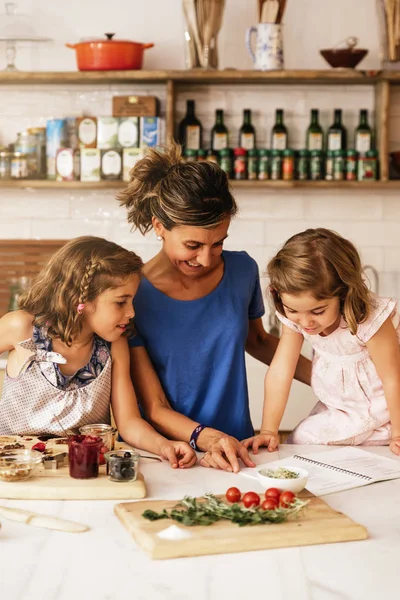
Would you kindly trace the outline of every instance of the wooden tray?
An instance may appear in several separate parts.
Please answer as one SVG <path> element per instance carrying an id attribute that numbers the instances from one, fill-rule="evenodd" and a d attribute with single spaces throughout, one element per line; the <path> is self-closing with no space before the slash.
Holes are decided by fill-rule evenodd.
<path id="1" fill-rule="evenodd" d="M 173 558 L 250 551 L 286 547 L 331 543 L 366 539 L 368 535 L 367 530 L 343 514 L 334 510 L 319 498 L 307 492 L 301 495 L 311 499 L 300 518 L 285 523 L 248 526 L 242 527 L 226 521 L 221 521 L 209 526 L 199 526 L 187 527 L 170 520 L 148 521 L 141 516 L 144 510 L 150 509 L 158 512 L 173 507 L 178 501 L 148 501 L 119 504 L 115 506 L 115 513 L 139 546 L 153 559 L 169 559 Z M 192 534 L 191 538 L 171 541 L 160 538 L 157 534 L 174 524 Z"/>

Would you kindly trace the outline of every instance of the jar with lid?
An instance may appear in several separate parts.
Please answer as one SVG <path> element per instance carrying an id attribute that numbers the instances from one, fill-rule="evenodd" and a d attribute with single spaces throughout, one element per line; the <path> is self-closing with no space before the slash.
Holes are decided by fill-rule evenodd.
<path id="1" fill-rule="evenodd" d="M 298 152 L 296 164 L 296 179 L 302 181 L 309 179 L 309 151 L 303 149 Z"/>
<path id="2" fill-rule="evenodd" d="M 268 180 L 269 178 L 270 159 L 270 155 L 269 150 L 265 149 L 260 149 L 258 152 L 259 157 L 258 160 L 258 180 Z"/>
<path id="3" fill-rule="evenodd" d="M 373 150 L 369 150 L 364 155 L 359 157 L 358 166 L 358 180 L 361 181 L 376 180 L 378 176 L 378 155 L 377 151 Z"/>
<path id="4" fill-rule="evenodd" d="M 349 149 L 346 154 L 346 181 L 355 181 L 357 178 L 357 152 L 353 149 Z"/>
<path id="5" fill-rule="evenodd" d="M 100 450 L 99 463 L 100 465 L 105 464 L 105 459 L 104 457 L 105 453 L 114 449 L 116 429 L 112 426 L 108 424 L 93 424 L 89 425 L 86 425 L 79 428 L 79 433 L 86 436 L 90 436 L 97 437 L 101 438 L 103 444 Z"/>
<path id="6" fill-rule="evenodd" d="M 219 151 L 220 164 L 220 168 L 227 174 L 228 178 L 232 178 L 233 171 L 233 167 L 232 152 L 230 148 L 224 148 Z"/>
<path id="7" fill-rule="evenodd" d="M 258 153 L 257 149 L 253 148 L 247 151 L 248 161 L 248 179 L 251 180 L 257 180 L 258 176 Z"/>
<path id="8" fill-rule="evenodd" d="M 42 179 L 46 178 L 47 167 L 46 164 L 46 127 L 34 127 L 28 129 L 28 133 L 31 134 L 33 151 L 35 152 L 36 156 L 37 170 L 36 174 L 37 178 Z"/>
<path id="9" fill-rule="evenodd" d="M 248 175 L 247 170 L 247 153 L 245 149 L 239 147 L 234 149 L 234 179 L 239 180 L 246 180 Z"/>
<path id="10" fill-rule="evenodd" d="M 28 168 L 28 178 L 36 178 L 38 170 L 37 157 L 36 153 L 36 149 L 34 145 L 34 139 L 32 135 L 28 131 L 24 131 L 17 134 L 17 139 L 15 145 L 15 151 L 26 155 L 27 164 Z"/>
<path id="11" fill-rule="evenodd" d="M 199 162 L 203 162 L 207 160 L 207 154 L 206 150 L 202 149 L 199 149 L 197 152 L 197 161 Z"/>
<path id="12" fill-rule="evenodd" d="M 184 156 L 183 154 L 184 162 L 187 162 L 196 161 L 197 157 L 197 150 L 188 148 L 184 150 Z"/>
<path id="13" fill-rule="evenodd" d="M 326 153 L 325 168 L 325 180 L 330 181 L 334 180 L 334 151 L 329 149 Z"/>
<path id="14" fill-rule="evenodd" d="M 295 155 L 294 151 L 290 149 L 286 149 L 283 151 L 282 164 L 282 179 L 285 181 L 290 181 L 294 179 L 294 175 Z"/>
<path id="15" fill-rule="evenodd" d="M 11 179 L 11 153 L 4 148 L 0 148 L 0 180 L 7 180 Z"/>
<path id="16" fill-rule="evenodd" d="M 24 179 L 28 178 L 28 166 L 27 155 L 20 152 L 14 152 L 11 157 L 11 179 Z"/>
<path id="17" fill-rule="evenodd" d="M 272 150 L 271 153 L 270 175 L 270 179 L 274 181 L 282 179 L 282 152 L 279 150 Z"/>
<path id="18" fill-rule="evenodd" d="M 322 151 L 318 150 L 312 150 L 310 154 L 310 179 L 316 181 L 314 180 L 319 180 L 323 179 L 323 155 Z"/>
<path id="19" fill-rule="evenodd" d="M 335 150 L 333 158 L 333 177 L 335 181 L 341 181 L 345 179 L 345 152 L 342 150 Z"/>

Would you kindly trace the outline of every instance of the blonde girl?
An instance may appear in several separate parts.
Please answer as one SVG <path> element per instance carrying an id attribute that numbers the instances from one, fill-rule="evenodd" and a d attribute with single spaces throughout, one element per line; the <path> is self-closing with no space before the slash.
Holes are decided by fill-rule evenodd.
<path id="1" fill-rule="evenodd" d="M 34 282 L 31 288 L 20 300 L 20 310 L 5 315 L 0 321 L 0 352 L 9 351 L 7 367 L 0 403 L 0 434 L 47 434 L 62 435 L 64 430 L 76 429 L 85 424 L 98 423 L 110 423 L 110 400 L 119 432 L 127 443 L 158 454 L 169 461 L 173 467 L 185 467 L 193 465 L 197 458 L 188 444 L 168 441 L 141 418 L 129 372 L 129 351 L 125 334 L 134 315 L 132 302 L 140 282 L 142 261 L 136 254 L 102 238 L 88 236 L 71 240 L 54 255 Z"/>
<path id="2" fill-rule="evenodd" d="M 271 451 L 278 446 L 278 430 L 285 409 L 296 364 L 304 339 L 310 343 L 314 351 L 312 371 L 312 388 L 319 401 L 309 416 L 297 425 L 288 442 L 303 444 L 388 445 L 395 454 L 400 454 L 400 327 L 395 300 L 379 297 L 369 292 L 363 278 L 359 254 L 351 242 L 325 228 L 307 230 L 290 238 L 268 265 L 272 297 L 278 317 L 283 324 L 281 340 L 265 380 L 265 398 L 261 433 L 244 441 L 247 448 L 251 446 L 256 453 L 263 444 Z"/>

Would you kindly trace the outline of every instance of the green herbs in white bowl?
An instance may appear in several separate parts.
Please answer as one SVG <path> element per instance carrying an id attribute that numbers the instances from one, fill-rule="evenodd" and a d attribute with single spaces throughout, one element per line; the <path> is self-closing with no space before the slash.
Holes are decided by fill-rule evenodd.
<path id="1" fill-rule="evenodd" d="M 273 487 L 283 491 L 290 491 L 294 493 L 297 493 L 304 489 L 308 480 L 308 473 L 306 470 L 288 465 L 278 467 L 274 468 L 274 466 L 264 465 L 257 469 L 257 475 L 261 483 L 266 486 L 266 489 Z"/>

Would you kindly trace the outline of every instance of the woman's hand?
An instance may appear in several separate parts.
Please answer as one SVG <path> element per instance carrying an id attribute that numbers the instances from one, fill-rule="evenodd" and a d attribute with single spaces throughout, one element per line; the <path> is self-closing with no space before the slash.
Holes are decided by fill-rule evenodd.
<path id="1" fill-rule="evenodd" d="M 200 461 L 201 465 L 208 468 L 214 468 L 236 473 L 240 471 L 239 457 L 245 465 L 249 467 L 255 467 L 255 463 L 252 462 L 246 448 L 236 438 L 226 435 L 222 435 L 211 439 L 207 446 L 207 450 Z"/>
<path id="2" fill-rule="evenodd" d="M 259 447 L 263 446 L 267 447 L 269 452 L 273 452 L 278 448 L 279 442 L 279 436 L 275 432 L 264 430 L 266 431 L 261 431 L 258 435 L 248 438 L 242 441 L 245 448 L 249 448 L 251 446 L 254 454 L 258 454 Z"/>
<path id="3" fill-rule="evenodd" d="M 197 459 L 196 453 L 193 450 L 188 443 L 180 441 L 172 441 L 166 440 L 160 445 L 159 452 L 160 456 L 166 460 L 168 460 L 173 469 L 179 468 L 183 469 L 192 467 L 196 463 Z"/>
<path id="4" fill-rule="evenodd" d="M 392 438 L 389 445 L 390 449 L 394 454 L 399 455 L 400 455 L 400 436 L 394 438 Z"/>

